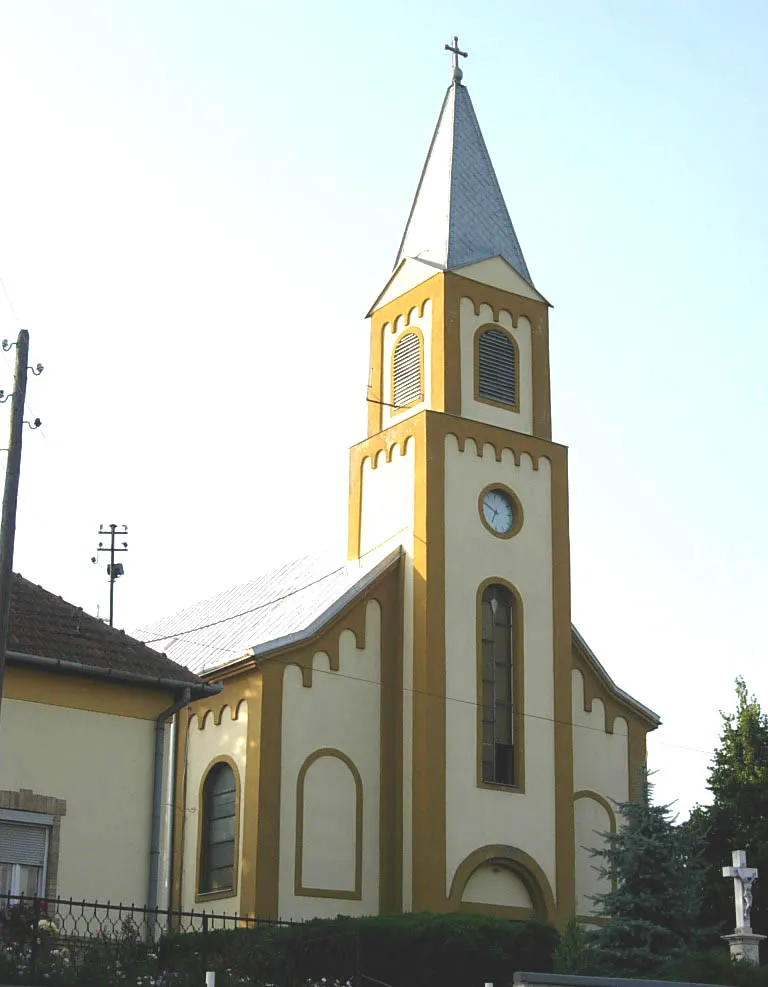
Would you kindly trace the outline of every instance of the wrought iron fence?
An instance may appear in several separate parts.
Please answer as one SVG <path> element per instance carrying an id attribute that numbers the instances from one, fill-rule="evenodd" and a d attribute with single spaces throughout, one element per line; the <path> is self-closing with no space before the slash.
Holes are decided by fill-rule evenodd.
<path id="1" fill-rule="evenodd" d="M 180 972 L 199 973 L 221 958 L 220 934 L 223 930 L 285 927 L 292 923 L 200 910 L 182 911 L 144 908 L 140 906 L 58 898 L 50 899 L 0 895 L 0 983 L 70 980 L 74 976 L 93 971 L 94 982 L 107 983 L 124 981 L 158 985 L 186 982 Z M 176 968 L 169 974 L 168 966 Z"/>

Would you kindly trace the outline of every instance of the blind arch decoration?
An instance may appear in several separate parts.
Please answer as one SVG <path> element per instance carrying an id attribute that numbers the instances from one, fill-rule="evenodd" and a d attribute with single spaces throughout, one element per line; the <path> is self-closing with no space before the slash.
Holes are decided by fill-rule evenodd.
<path id="1" fill-rule="evenodd" d="M 238 798 L 237 781 L 234 769 L 227 761 L 218 761 L 209 769 L 202 787 L 201 798 L 202 821 L 198 889 L 201 894 L 229 891 L 233 891 L 235 886 L 235 866 Z"/>
<path id="2" fill-rule="evenodd" d="M 423 396 L 422 389 L 422 342 L 420 336 L 416 333 L 411 331 L 404 334 L 397 343 L 394 351 L 392 376 L 393 404 L 398 409 L 407 407 L 421 400 Z"/>
<path id="3" fill-rule="evenodd" d="M 477 336 L 476 355 L 476 396 L 481 400 L 502 405 L 517 412 L 519 406 L 518 401 L 519 394 L 518 383 L 519 364 L 517 344 L 510 334 L 500 328 L 490 327 L 480 331 Z"/>
<path id="4" fill-rule="evenodd" d="M 517 698 L 515 694 L 515 625 L 517 618 L 515 596 L 505 585 L 491 584 L 484 588 L 480 603 L 480 665 L 482 717 L 481 722 L 482 782 L 516 786 L 515 713 Z"/>

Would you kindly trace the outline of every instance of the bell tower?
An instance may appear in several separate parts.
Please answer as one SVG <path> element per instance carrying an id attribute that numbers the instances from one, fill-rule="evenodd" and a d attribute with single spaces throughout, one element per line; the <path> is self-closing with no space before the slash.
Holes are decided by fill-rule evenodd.
<path id="1" fill-rule="evenodd" d="M 574 908 L 573 765 L 571 728 L 570 593 L 566 448 L 551 441 L 548 303 L 534 286 L 459 68 L 458 40 L 454 38 L 452 73 L 391 276 L 371 308 L 368 438 L 351 449 L 348 557 L 365 568 L 400 544 L 404 550 L 401 732 L 397 799 L 402 811 L 402 909 L 443 911 L 490 902 L 512 919 L 536 912 L 551 919 L 566 917 Z M 501 847 L 511 863 L 501 879 L 488 864 Z"/>

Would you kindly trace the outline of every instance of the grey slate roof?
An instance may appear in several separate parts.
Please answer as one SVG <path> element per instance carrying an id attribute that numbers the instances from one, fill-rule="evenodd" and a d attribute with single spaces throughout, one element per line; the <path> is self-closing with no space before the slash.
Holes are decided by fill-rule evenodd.
<path id="1" fill-rule="evenodd" d="M 255 655 L 299 640 L 326 622 L 400 556 L 399 549 L 377 565 L 365 569 L 353 564 L 340 563 L 338 553 L 325 552 L 297 559 L 134 632 L 136 637 L 165 652 L 168 657 L 196 673 L 209 672 L 249 654 Z"/>
<path id="2" fill-rule="evenodd" d="M 501 256 L 522 276 L 532 284 L 526 263 L 505 203 L 466 87 L 456 81 L 448 88 L 422 173 L 395 264 L 395 268 L 407 257 L 419 258 L 443 270 L 451 270 L 495 256 Z"/>

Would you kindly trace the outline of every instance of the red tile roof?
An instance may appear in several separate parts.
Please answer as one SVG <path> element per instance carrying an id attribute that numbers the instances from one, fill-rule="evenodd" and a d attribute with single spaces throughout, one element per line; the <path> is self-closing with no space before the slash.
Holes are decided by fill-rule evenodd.
<path id="1" fill-rule="evenodd" d="M 196 684 L 202 681 L 192 672 L 139 641 L 126 635 L 19 575 L 14 573 L 12 591 L 8 641 L 6 651 L 69 661 L 117 673 L 126 672 Z"/>

